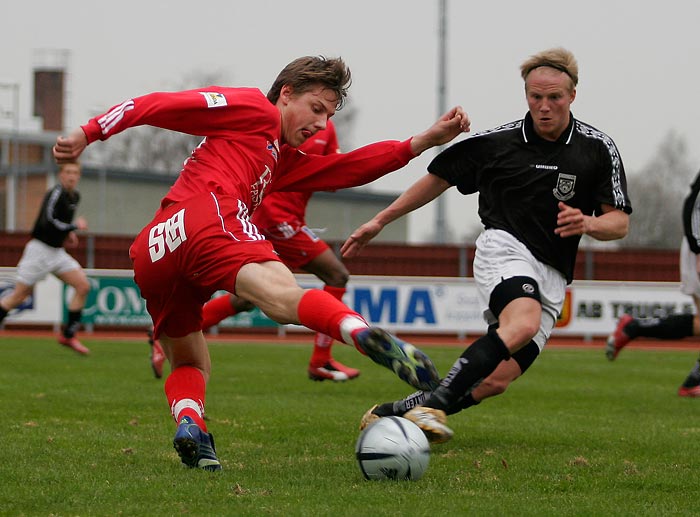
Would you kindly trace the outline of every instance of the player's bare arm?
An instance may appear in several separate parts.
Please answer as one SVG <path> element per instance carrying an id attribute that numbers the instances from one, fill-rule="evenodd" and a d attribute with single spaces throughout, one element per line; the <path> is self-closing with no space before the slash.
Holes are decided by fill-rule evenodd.
<path id="1" fill-rule="evenodd" d="M 432 174 L 426 174 L 405 191 L 390 205 L 379 213 L 372 219 L 355 230 L 341 247 L 341 254 L 345 257 L 352 257 L 357 255 L 387 224 L 424 205 L 436 198 L 451 186 L 448 182 Z"/>
<path id="2" fill-rule="evenodd" d="M 413 137 L 411 141 L 411 150 L 417 156 L 426 150 L 449 142 L 461 133 L 470 131 L 470 122 L 469 118 L 460 105 L 456 106 L 442 116 L 429 128 L 425 131 Z"/>
<path id="3" fill-rule="evenodd" d="M 575 235 L 588 235 L 594 239 L 604 241 L 620 239 L 626 236 L 629 228 L 629 215 L 622 211 L 616 209 L 610 205 L 602 205 L 603 214 L 596 216 L 588 216 L 583 214 L 580 209 L 569 206 L 562 202 L 558 202 L 559 210 L 555 233 L 561 237 L 567 237 Z"/>

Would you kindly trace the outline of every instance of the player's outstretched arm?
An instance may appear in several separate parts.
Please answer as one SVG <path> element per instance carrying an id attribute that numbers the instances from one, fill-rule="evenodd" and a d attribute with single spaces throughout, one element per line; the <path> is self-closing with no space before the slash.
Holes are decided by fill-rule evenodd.
<path id="1" fill-rule="evenodd" d="M 358 255 L 362 248 L 368 244 L 387 224 L 424 205 L 436 198 L 451 186 L 447 181 L 432 174 L 428 174 L 418 180 L 385 209 L 380 212 L 373 218 L 356 229 L 341 247 L 341 253 L 343 257 L 352 257 Z"/>
<path id="2" fill-rule="evenodd" d="M 62 136 L 58 136 L 54 147 L 53 148 L 53 156 L 58 164 L 69 163 L 76 162 L 88 144 L 86 135 L 81 128 L 77 128 L 70 133 L 67 137 Z"/>
<path id="3" fill-rule="evenodd" d="M 456 106 L 442 116 L 429 128 L 425 131 L 413 137 L 411 141 L 411 149 L 416 156 L 420 155 L 424 151 L 433 147 L 448 143 L 461 133 L 470 131 L 470 121 L 468 116 L 464 111 L 461 106 Z"/>

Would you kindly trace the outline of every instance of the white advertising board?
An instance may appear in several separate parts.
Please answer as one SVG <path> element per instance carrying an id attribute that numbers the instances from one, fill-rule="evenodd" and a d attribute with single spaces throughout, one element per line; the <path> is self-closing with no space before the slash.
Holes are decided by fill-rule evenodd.
<path id="1" fill-rule="evenodd" d="M 414 333 L 481 334 L 485 328 L 473 278 L 352 276 L 343 301 L 373 324 L 397 332 Z M 675 283 L 578 281 L 569 286 L 566 303 L 554 335 L 589 336 L 605 336 L 613 329 L 618 317 L 626 312 L 636 317 L 660 317 L 670 313 L 688 313 L 694 310 L 692 299 L 679 292 L 679 284 Z M 102 324 L 133 326 L 146 326 L 149 321 L 143 301 L 139 296 L 131 271 L 113 270 L 87 270 L 93 288 L 84 311 L 84 321 L 98 328 Z M 8 315 L 7 322 L 60 325 L 70 292 L 53 276 L 37 284 L 33 297 L 18 310 Z M 224 320 L 221 327 L 272 326 L 277 325 L 259 312 L 252 317 L 248 314 Z M 0 297 L 14 286 L 14 268 L 0 268 Z M 310 275 L 298 275 L 298 282 L 304 287 L 322 287 L 321 281 Z M 307 330 L 297 326 L 287 326 L 291 330 Z"/>

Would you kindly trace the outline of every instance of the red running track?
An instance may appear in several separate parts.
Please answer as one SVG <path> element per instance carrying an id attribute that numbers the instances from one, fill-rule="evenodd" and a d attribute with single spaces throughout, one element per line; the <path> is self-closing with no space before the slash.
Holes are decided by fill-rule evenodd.
<path id="1" fill-rule="evenodd" d="M 236 343 L 243 342 L 277 342 L 281 344 L 299 344 L 307 343 L 311 344 L 312 338 L 310 333 L 294 331 L 281 336 L 273 332 L 236 332 L 224 332 L 217 335 L 208 334 L 207 339 L 211 341 Z M 477 335 L 460 338 L 454 335 L 440 335 L 400 334 L 401 338 L 422 347 L 437 346 L 453 346 L 463 348 L 476 339 Z M 632 349 L 700 350 L 700 338 L 691 338 L 680 340 L 659 340 L 643 338 L 638 338 L 627 346 Z M 100 330 L 92 332 L 80 332 L 80 338 L 88 342 L 92 340 L 109 340 L 146 341 L 146 335 L 144 331 L 127 330 Z M 549 339 L 548 347 L 604 348 L 605 339 L 601 337 L 590 339 L 586 339 L 578 337 L 556 337 Z M 0 336 L 17 337 L 37 337 L 48 338 L 58 335 L 51 330 L 43 329 L 6 329 L 0 332 Z"/>

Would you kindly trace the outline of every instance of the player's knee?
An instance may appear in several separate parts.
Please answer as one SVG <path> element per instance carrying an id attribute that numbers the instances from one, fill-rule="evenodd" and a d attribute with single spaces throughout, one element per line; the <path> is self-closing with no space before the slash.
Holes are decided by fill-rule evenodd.
<path id="1" fill-rule="evenodd" d="M 299 323 L 298 318 L 298 306 L 304 291 L 298 287 L 291 289 L 280 289 L 276 291 L 274 296 L 270 296 L 260 300 L 256 304 L 260 310 L 273 320 L 281 324 L 292 324 Z"/>
<path id="2" fill-rule="evenodd" d="M 517 341 L 521 343 L 526 343 L 530 341 L 538 332 L 540 328 L 540 319 L 529 318 L 525 318 L 517 322 Z"/>
<path id="3" fill-rule="evenodd" d="M 88 281 L 84 281 L 86 282 L 78 282 L 74 287 L 75 291 L 78 296 L 84 297 L 88 295 L 90 291 L 90 285 Z"/>
<path id="4" fill-rule="evenodd" d="M 342 288 L 346 286 L 349 280 L 349 272 L 344 269 L 338 269 L 330 272 L 326 284 L 332 287 Z"/>
<path id="5" fill-rule="evenodd" d="M 506 342 L 517 345 L 528 342 L 538 333 L 541 323 L 541 300 L 538 283 L 535 279 L 527 276 L 516 276 L 504 280 L 492 290 L 489 302 L 489 308 L 492 314 L 499 320 L 499 334 Z"/>
<path id="6" fill-rule="evenodd" d="M 33 293 L 33 288 L 29 286 L 19 286 L 18 284 L 12 292 L 3 299 L 3 307 L 10 309 L 17 307 L 19 305 L 28 297 Z"/>
<path id="7" fill-rule="evenodd" d="M 255 305 L 249 301 L 236 296 L 231 296 L 231 304 L 236 313 L 248 312 L 254 309 Z"/>

